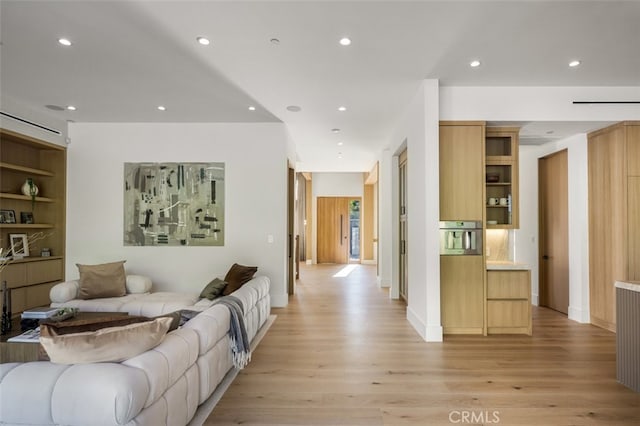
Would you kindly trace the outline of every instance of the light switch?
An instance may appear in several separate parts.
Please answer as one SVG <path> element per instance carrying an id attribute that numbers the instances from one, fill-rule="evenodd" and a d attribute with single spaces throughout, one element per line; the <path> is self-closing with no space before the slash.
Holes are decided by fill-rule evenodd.
<path id="1" fill-rule="evenodd" d="M 267 241 L 269 244 L 273 244 L 274 242 L 274 236 L 270 234 L 267 237 Z"/>

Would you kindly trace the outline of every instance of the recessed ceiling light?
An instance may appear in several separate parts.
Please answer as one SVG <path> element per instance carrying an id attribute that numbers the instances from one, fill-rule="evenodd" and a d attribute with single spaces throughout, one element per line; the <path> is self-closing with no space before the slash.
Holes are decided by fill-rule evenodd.
<path id="1" fill-rule="evenodd" d="M 196 40 L 197 40 L 199 44 L 204 45 L 206 46 L 210 44 L 210 40 L 207 38 L 202 36 L 198 36 Z"/>
<path id="2" fill-rule="evenodd" d="M 156 108 L 161 111 L 165 111 L 166 109 L 166 107 L 161 105 L 160 105 Z"/>
<path id="3" fill-rule="evenodd" d="M 286 107 L 287 110 L 291 112 L 300 112 L 302 108 L 296 105 L 290 105 Z"/>
<path id="4" fill-rule="evenodd" d="M 72 105 L 69 105 L 65 108 L 70 111 L 75 111 L 76 109 L 76 107 Z"/>
<path id="5" fill-rule="evenodd" d="M 339 43 L 343 46 L 349 46 L 351 43 L 351 39 L 347 37 L 344 37 L 340 39 Z"/>
<path id="6" fill-rule="evenodd" d="M 256 107 L 254 106 L 250 106 L 248 107 L 249 111 L 255 111 L 256 109 Z"/>
<path id="7" fill-rule="evenodd" d="M 58 41 L 61 45 L 67 46 L 71 46 L 72 44 L 72 42 L 66 38 L 59 38 Z"/>
<path id="8" fill-rule="evenodd" d="M 344 106 L 340 106 L 339 108 L 338 106 L 338 111 L 343 112 L 347 110 L 348 109 Z"/>
<path id="9" fill-rule="evenodd" d="M 343 157 L 341 152 L 339 152 L 338 155 L 338 159 L 342 159 Z"/>
<path id="10" fill-rule="evenodd" d="M 343 146 L 343 142 L 338 142 L 337 145 L 339 146 Z"/>
<path id="11" fill-rule="evenodd" d="M 471 61 L 469 65 L 474 68 L 477 67 L 479 67 L 481 63 L 480 62 L 479 60 L 474 60 L 472 61 Z"/>
<path id="12" fill-rule="evenodd" d="M 340 129 L 338 128 L 335 128 L 331 129 L 331 132 L 335 133 L 339 133 L 340 131 Z"/>
<path id="13" fill-rule="evenodd" d="M 581 63 L 582 62 L 578 60 L 574 60 L 569 63 L 570 68 L 571 67 L 576 67 L 580 65 Z"/>
<path id="14" fill-rule="evenodd" d="M 546 134 L 550 135 L 554 133 L 554 130 L 548 130 L 550 131 L 546 131 Z"/>
<path id="15" fill-rule="evenodd" d="M 270 41 L 272 44 L 277 45 L 280 43 L 280 40 L 276 38 L 271 38 Z"/>

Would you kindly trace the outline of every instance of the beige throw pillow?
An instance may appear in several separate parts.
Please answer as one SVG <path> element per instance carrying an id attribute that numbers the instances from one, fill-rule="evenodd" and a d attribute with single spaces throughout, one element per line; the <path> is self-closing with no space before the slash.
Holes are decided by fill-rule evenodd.
<path id="1" fill-rule="evenodd" d="M 172 322 L 172 318 L 159 318 L 152 321 L 133 324 L 125 326 L 105 328 L 94 332 L 87 332 L 53 336 L 41 336 L 40 342 L 49 356 L 51 362 L 62 364 L 78 364 L 102 362 L 119 362 L 129 359 L 155 347 L 162 342 Z"/>
<path id="2" fill-rule="evenodd" d="M 78 297 L 81 299 L 88 299 L 126 296 L 126 277 L 124 267 L 125 260 L 118 262 L 108 263 L 96 265 L 85 265 L 77 264 L 79 272 L 79 288 Z"/>

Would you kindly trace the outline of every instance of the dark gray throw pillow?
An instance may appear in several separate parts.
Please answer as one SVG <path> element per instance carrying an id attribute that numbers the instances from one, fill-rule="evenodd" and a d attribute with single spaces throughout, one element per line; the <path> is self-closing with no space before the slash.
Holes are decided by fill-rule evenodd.
<path id="1" fill-rule="evenodd" d="M 212 300 L 222 295 L 224 290 L 228 283 L 218 278 L 213 279 L 202 291 L 199 298 L 206 298 Z"/>

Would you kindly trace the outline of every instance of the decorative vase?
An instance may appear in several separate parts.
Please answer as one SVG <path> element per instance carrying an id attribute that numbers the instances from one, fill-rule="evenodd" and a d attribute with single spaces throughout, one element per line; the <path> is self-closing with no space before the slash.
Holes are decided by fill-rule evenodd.
<path id="1" fill-rule="evenodd" d="M 6 281 L 3 281 L 2 284 L 3 302 L 1 322 L 1 334 L 3 335 L 10 331 L 12 327 L 11 320 L 11 290 L 7 286 Z"/>
<path id="2" fill-rule="evenodd" d="M 39 189 L 35 183 L 34 183 L 32 178 L 27 178 L 24 184 L 22 185 L 21 190 L 24 195 L 29 196 L 33 199 L 38 195 L 39 191 Z"/>

